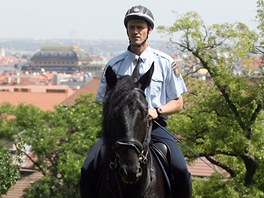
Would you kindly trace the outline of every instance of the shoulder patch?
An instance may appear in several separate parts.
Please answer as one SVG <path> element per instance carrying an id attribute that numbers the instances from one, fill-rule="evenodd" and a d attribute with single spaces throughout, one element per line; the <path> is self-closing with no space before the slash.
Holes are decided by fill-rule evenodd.
<path id="1" fill-rule="evenodd" d="M 178 66 L 175 60 L 172 64 L 172 68 L 174 73 L 176 77 L 179 77 L 180 75 L 180 71 L 179 64 Z"/>

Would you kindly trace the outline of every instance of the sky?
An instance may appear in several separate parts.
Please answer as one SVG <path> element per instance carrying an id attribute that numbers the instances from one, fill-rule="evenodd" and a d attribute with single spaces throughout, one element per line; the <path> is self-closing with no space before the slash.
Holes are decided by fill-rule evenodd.
<path id="1" fill-rule="evenodd" d="M 149 8 L 154 15 L 156 27 L 160 25 L 171 26 L 179 16 L 181 16 L 190 11 L 194 11 L 198 13 L 204 21 L 207 26 L 215 23 L 236 22 L 242 22 L 248 25 L 251 29 L 256 29 L 256 18 L 257 0 L 0 0 L 0 39 L 6 38 L 31 39 L 78 39 L 105 40 L 127 39 L 126 32 L 123 21 L 126 11 L 131 7 L 135 5 L 143 5 Z M 161 39 L 162 35 L 154 30 L 150 36 L 153 40 L 157 40 Z"/>

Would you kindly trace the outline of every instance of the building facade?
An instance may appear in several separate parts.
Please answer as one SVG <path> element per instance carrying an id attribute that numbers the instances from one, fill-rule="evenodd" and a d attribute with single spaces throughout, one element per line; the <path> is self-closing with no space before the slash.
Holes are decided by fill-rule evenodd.
<path id="1" fill-rule="evenodd" d="M 57 72 L 70 73 L 82 70 L 85 66 L 89 64 L 90 58 L 87 52 L 84 51 L 84 50 L 77 46 L 54 46 L 50 47 L 44 47 L 39 50 L 33 54 L 29 61 L 29 68 L 26 69 L 28 69 L 38 71 L 53 71 Z"/>

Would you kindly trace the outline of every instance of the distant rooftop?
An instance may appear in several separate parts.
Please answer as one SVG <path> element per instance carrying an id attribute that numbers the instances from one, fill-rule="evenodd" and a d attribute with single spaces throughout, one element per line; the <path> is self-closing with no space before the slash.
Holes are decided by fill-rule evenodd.
<path id="1" fill-rule="evenodd" d="M 70 59 L 71 60 L 78 60 L 78 53 L 80 52 L 80 48 L 79 48 L 72 46 L 51 46 L 49 47 L 44 47 L 39 50 L 33 54 L 30 60 L 32 61 L 36 60 L 45 59 L 53 59 L 51 58 L 59 59 L 57 58 L 61 59 L 65 60 L 65 61 Z"/>

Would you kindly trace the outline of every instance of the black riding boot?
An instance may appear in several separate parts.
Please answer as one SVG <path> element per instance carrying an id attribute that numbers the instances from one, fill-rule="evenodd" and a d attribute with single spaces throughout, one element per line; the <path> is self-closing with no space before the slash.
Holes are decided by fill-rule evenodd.
<path id="1" fill-rule="evenodd" d="M 173 193 L 175 195 L 172 197 L 182 198 L 192 198 L 192 178 L 190 174 L 190 177 L 188 181 L 185 185 L 180 186 L 176 187 L 179 188 L 174 190 L 177 192 Z"/>
<path id="2" fill-rule="evenodd" d="M 94 170 L 93 163 L 89 164 L 84 164 L 81 170 L 80 187 L 80 192 L 81 198 L 94 197 L 93 192 L 95 191 L 97 182 L 96 181 L 96 175 Z"/>
<path id="3" fill-rule="evenodd" d="M 102 137 L 92 148 L 90 152 L 82 166 L 81 170 L 80 185 L 80 193 L 82 198 L 91 198 L 95 196 L 94 193 L 96 192 L 96 188 L 98 177 L 97 173 L 96 171 L 98 167 L 96 167 L 98 164 L 100 157 L 100 150 L 102 149 L 103 139 Z"/>

